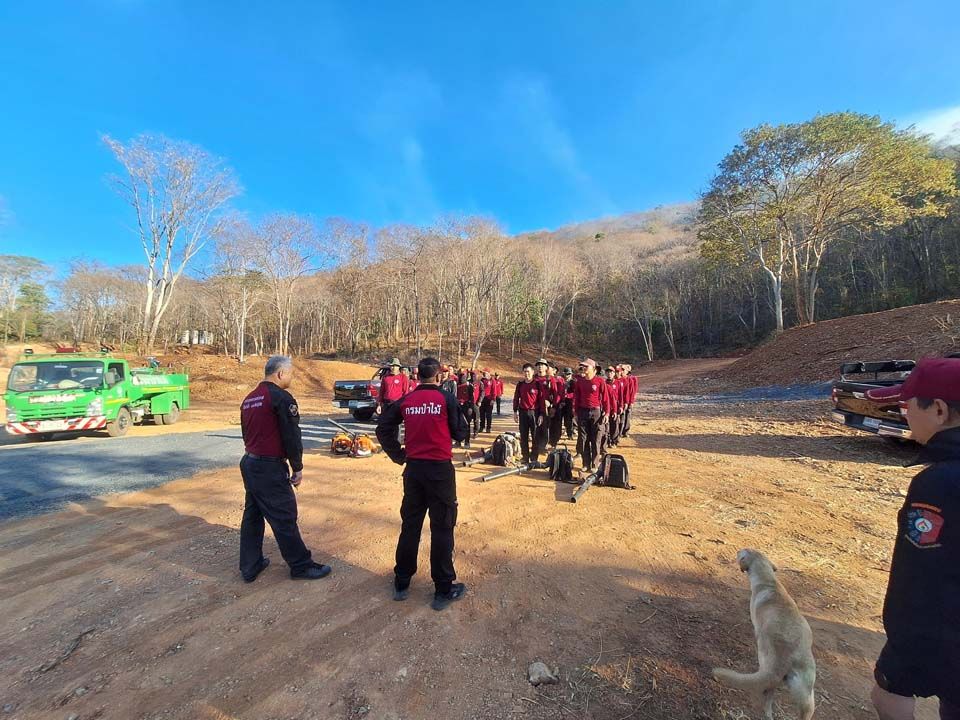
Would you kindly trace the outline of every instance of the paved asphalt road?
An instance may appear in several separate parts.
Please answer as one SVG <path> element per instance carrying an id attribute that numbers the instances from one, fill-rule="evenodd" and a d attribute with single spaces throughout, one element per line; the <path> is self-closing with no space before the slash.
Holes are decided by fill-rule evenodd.
<path id="1" fill-rule="evenodd" d="M 109 493 L 134 491 L 192 475 L 198 472 L 237 464 L 242 453 L 240 428 L 233 428 L 193 433 L 160 434 L 150 437 L 96 438 L 77 442 L 66 436 L 43 443 L 20 444 L 0 450 L 0 521 L 54 510 L 66 504 Z M 300 421 L 305 448 L 327 446 L 336 430 L 318 416 L 306 416 Z M 348 416 L 336 420 L 348 428 L 373 434 L 373 424 L 355 422 Z"/>

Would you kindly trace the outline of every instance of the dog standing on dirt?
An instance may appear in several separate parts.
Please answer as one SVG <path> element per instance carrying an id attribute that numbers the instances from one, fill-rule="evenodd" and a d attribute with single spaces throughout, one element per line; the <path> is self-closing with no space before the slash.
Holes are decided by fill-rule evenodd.
<path id="1" fill-rule="evenodd" d="M 738 551 L 737 557 L 741 570 L 749 575 L 751 590 L 750 612 L 757 642 L 759 666 L 757 673 L 745 674 L 717 667 L 713 671 L 714 678 L 722 684 L 761 695 L 764 703 L 765 719 L 773 720 L 773 703 L 775 690 L 784 684 L 801 712 L 801 720 L 810 720 L 815 712 L 814 688 L 816 669 L 812 651 L 812 635 L 810 627 L 785 589 L 776 578 L 774 565 L 760 552 L 749 548 Z"/>

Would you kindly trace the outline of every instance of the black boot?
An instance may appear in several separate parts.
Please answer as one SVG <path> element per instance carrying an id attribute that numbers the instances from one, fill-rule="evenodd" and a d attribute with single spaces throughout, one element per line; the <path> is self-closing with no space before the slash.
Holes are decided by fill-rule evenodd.
<path id="1" fill-rule="evenodd" d="M 430 606 L 435 610 L 442 610 L 449 606 L 452 602 L 456 601 L 463 597 L 467 589 L 465 584 L 461 583 L 454 583 L 448 591 L 444 593 L 436 592 Z"/>

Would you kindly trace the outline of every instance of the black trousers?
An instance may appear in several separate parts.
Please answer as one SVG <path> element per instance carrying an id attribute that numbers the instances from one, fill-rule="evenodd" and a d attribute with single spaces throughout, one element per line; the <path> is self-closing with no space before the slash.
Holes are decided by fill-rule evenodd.
<path id="1" fill-rule="evenodd" d="M 560 440 L 563 433 L 563 405 L 554 408 L 554 415 L 546 418 L 545 422 L 549 423 L 548 432 L 548 442 L 551 446 L 556 447 Z"/>
<path id="2" fill-rule="evenodd" d="M 595 464 L 599 457 L 599 446 L 601 438 L 600 409 L 596 408 L 587 409 L 582 407 L 578 412 L 578 434 L 577 449 L 583 460 L 584 467 L 589 467 Z"/>
<path id="3" fill-rule="evenodd" d="M 312 564 L 311 552 L 304 544 L 297 525 L 298 511 L 294 490 L 289 481 L 287 464 L 279 461 L 256 460 L 245 455 L 240 464 L 240 468 L 246 493 L 245 504 L 240 527 L 240 571 L 245 577 L 255 573 L 261 560 L 265 521 L 269 523 L 283 558 L 292 570 L 305 569 Z"/>
<path id="4" fill-rule="evenodd" d="M 519 410 L 519 419 L 520 441 L 522 461 L 524 464 L 534 461 L 538 461 L 539 455 L 541 450 L 540 445 L 540 430 L 537 426 L 537 412 L 533 410 Z"/>
<path id="5" fill-rule="evenodd" d="M 562 421 L 567 439 L 572 439 L 573 437 L 574 414 L 572 401 L 566 400 L 562 406 Z"/>
<path id="6" fill-rule="evenodd" d="M 627 437 L 629 433 L 630 429 L 630 424 L 632 412 L 632 405 L 626 407 L 623 417 L 623 422 L 621 430 L 621 437 Z"/>
<path id="7" fill-rule="evenodd" d="M 468 424 L 473 426 L 472 434 L 476 435 L 479 431 L 479 419 L 478 406 L 471 402 L 459 403 L 459 405 L 462 413 Z"/>
<path id="8" fill-rule="evenodd" d="M 496 412 L 497 416 L 501 416 L 501 397 L 497 397 L 496 399 L 495 397 L 496 408 Z"/>
<path id="9" fill-rule="evenodd" d="M 608 418 L 609 422 L 609 436 L 608 441 L 610 445 L 614 446 L 618 444 L 620 437 L 621 431 L 622 415 L 612 415 Z"/>
<path id="10" fill-rule="evenodd" d="M 479 409 L 480 413 L 479 423 L 481 432 L 485 431 L 490 432 L 492 428 L 492 419 L 493 403 L 492 399 L 486 398 L 481 401 Z"/>
<path id="11" fill-rule="evenodd" d="M 449 592 L 456 575 L 453 563 L 454 535 L 458 509 L 454 466 L 451 462 L 420 460 L 408 460 L 403 473 L 404 493 L 400 511 L 402 525 L 396 552 L 395 587 L 402 590 L 408 587 L 417 570 L 417 559 L 423 523 L 426 513 L 430 518 L 431 542 L 430 552 L 431 574 L 437 592 Z"/>

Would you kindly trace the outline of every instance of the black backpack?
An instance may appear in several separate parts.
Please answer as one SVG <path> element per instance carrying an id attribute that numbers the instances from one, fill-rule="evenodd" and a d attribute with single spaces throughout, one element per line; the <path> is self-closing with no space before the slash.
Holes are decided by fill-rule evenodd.
<path id="1" fill-rule="evenodd" d="M 615 487 L 625 489 L 634 489 L 629 482 L 629 471 L 626 461 L 622 455 L 618 454 L 606 454 L 603 459 L 601 465 L 601 469 L 602 485 L 609 487 Z"/>
<path id="2" fill-rule="evenodd" d="M 556 481 L 570 483 L 574 482 L 573 475 L 573 456 L 570 454 L 565 445 L 558 447 L 552 451 L 548 457 L 547 465 L 550 479 Z"/>
<path id="3" fill-rule="evenodd" d="M 498 435 L 493 442 L 491 449 L 491 458 L 490 462 L 495 465 L 504 466 L 508 465 L 508 452 L 507 445 L 502 435 Z"/>

